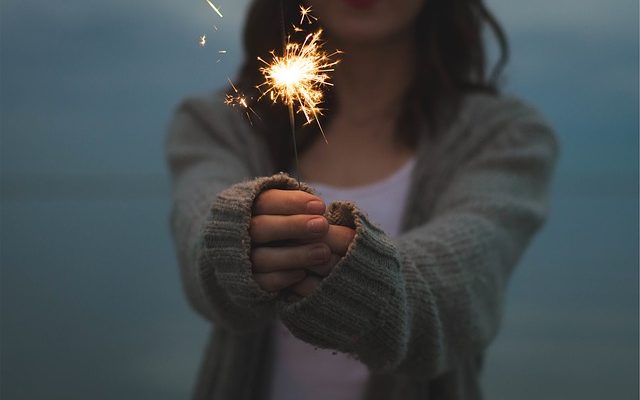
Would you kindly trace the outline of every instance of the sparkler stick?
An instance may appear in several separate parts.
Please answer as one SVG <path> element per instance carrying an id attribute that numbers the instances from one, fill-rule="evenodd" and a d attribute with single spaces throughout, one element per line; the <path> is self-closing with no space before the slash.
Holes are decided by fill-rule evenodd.
<path id="1" fill-rule="evenodd" d="M 301 186 L 299 177 L 300 173 L 298 153 L 296 141 L 295 122 L 295 115 L 293 107 L 293 104 L 289 104 L 288 106 L 290 126 L 291 126 L 292 137 L 292 141 L 294 150 L 294 156 L 296 167 L 296 177 L 298 185 L 299 190 Z"/>
<path id="2" fill-rule="evenodd" d="M 299 162 L 296 139 L 295 122 L 295 115 L 293 109 L 293 104 L 288 104 L 289 120 L 291 129 L 292 137 L 292 141 L 294 152 L 294 156 L 296 168 L 296 178 L 298 185 L 298 191 L 301 187 L 300 178 L 300 173 Z M 286 52 L 287 41 L 286 38 L 286 29 L 285 20 L 284 1 L 286 0 L 281 0 L 281 14 L 282 32 L 282 36 L 283 52 Z M 296 29 L 294 25 L 294 30 Z"/>

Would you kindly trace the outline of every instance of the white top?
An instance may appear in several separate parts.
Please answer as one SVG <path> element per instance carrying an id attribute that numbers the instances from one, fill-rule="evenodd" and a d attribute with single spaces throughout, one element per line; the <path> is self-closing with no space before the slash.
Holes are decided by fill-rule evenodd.
<path id="1" fill-rule="evenodd" d="M 368 375 L 368 371 L 365 365 L 343 353 L 317 348 L 294 337 L 278 319 L 275 334 L 275 353 L 274 372 L 270 400 L 356 400 L 361 398 Z M 412 158 L 402 167 L 390 176 L 372 184 L 347 188 L 334 187 L 329 185 L 309 183 L 323 199 L 326 204 L 339 200 L 348 200 L 357 204 L 360 209 L 367 213 L 370 220 L 378 225 L 391 237 L 399 234 L 402 215 L 409 190 L 412 170 L 416 159 Z"/>

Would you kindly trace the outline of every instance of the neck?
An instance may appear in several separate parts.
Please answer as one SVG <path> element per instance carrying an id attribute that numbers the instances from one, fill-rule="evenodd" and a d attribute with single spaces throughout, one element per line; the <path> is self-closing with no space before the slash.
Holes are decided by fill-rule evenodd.
<path id="1" fill-rule="evenodd" d="M 373 122 L 382 119 L 395 118 L 401 107 L 403 98 L 414 77 L 415 69 L 415 46 L 412 33 L 408 33 L 383 42 L 364 45 L 360 44 L 352 45 L 337 43 L 336 47 L 343 51 L 342 61 L 336 68 L 333 77 L 338 104 L 338 113 L 348 116 L 354 123 Z"/>

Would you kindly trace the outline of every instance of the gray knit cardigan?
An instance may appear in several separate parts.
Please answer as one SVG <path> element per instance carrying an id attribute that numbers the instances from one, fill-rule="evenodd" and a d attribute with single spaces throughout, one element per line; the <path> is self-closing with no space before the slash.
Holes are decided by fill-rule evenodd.
<path id="1" fill-rule="evenodd" d="M 183 285 L 192 307 L 214 324 L 194 392 L 194 399 L 267 400 L 274 353 L 272 337 L 274 318 L 279 317 L 294 336 L 315 346 L 347 353 L 366 364 L 370 372 L 364 399 L 438 400 L 442 399 L 471 400 L 481 398 L 480 379 L 482 355 L 499 330 L 506 284 L 523 250 L 547 217 L 550 180 L 559 150 L 554 133 L 536 111 L 519 100 L 502 96 L 468 95 L 455 122 L 439 135 L 422 135 L 417 148 L 417 160 L 402 223 L 402 234 L 393 240 L 371 222 L 355 203 L 333 203 L 326 212 L 330 223 L 348 225 L 357 231 L 347 253 L 311 295 L 295 303 L 286 303 L 279 294 L 263 291 L 251 277 L 249 225 L 253 200 L 261 191 L 271 188 L 297 188 L 296 180 L 274 170 L 264 140 L 253 132 L 240 113 L 223 105 L 220 95 L 185 100 L 176 111 L 166 142 L 167 159 L 173 180 L 173 203 L 171 225 L 178 255 Z"/>

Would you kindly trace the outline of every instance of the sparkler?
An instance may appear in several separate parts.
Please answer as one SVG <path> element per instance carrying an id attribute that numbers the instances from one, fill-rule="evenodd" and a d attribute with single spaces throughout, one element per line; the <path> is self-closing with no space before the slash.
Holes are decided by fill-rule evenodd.
<path id="1" fill-rule="evenodd" d="M 248 101 L 246 96 L 240 92 L 238 90 L 229 78 L 226 78 L 234 91 L 234 95 L 226 94 L 224 103 L 232 107 L 240 107 L 245 109 L 245 114 L 251 125 L 253 126 L 253 124 L 250 113 L 254 114 L 256 117 L 260 118 L 260 116 L 248 105 Z"/>
<path id="2" fill-rule="evenodd" d="M 293 108 L 297 105 L 297 112 L 304 114 L 307 124 L 316 121 L 326 142 L 326 137 L 319 120 L 323 110 L 319 107 L 324 97 L 322 89 L 326 86 L 331 86 L 328 75 L 340 61 L 331 59 L 336 55 L 342 53 L 339 51 L 329 54 L 322 49 L 323 43 L 321 39 L 322 31 L 321 29 L 314 33 L 308 34 L 302 44 L 288 41 L 285 46 L 284 56 L 279 56 L 272 52 L 272 59 L 270 63 L 259 57 L 257 58 L 266 66 L 259 68 L 266 81 L 257 87 L 263 92 L 263 96 L 268 95 L 273 102 L 282 101 L 290 110 L 290 116 L 293 124 Z"/>
<path id="3" fill-rule="evenodd" d="M 245 110 L 245 114 L 251 125 L 253 125 L 251 114 L 259 118 L 261 117 L 249 106 L 247 97 L 236 88 L 229 78 L 226 78 L 233 89 L 234 94 L 226 94 L 224 102 L 227 105 L 233 107 L 240 107 Z M 221 13 L 220 8 L 213 4 L 212 0 L 205 0 L 206 2 L 220 18 L 223 18 L 223 14 Z M 203 34 L 203 35 L 199 37 L 199 43 L 201 47 L 205 47 L 207 43 L 207 36 Z M 220 57 L 216 62 L 217 64 L 221 61 L 223 56 L 227 55 L 227 50 L 219 50 L 218 53 Z M 218 31 L 219 30 L 217 25 L 213 25 L 213 30 Z"/>
<path id="4" fill-rule="evenodd" d="M 326 143 L 328 143 L 319 119 L 323 111 L 320 107 L 324 96 L 322 89 L 326 86 L 331 86 L 328 73 L 334 71 L 333 67 L 340 62 L 332 58 L 341 51 L 329 54 L 323 50 L 322 29 L 314 33 L 308 34 L 302 44 L 291 41 L 289 36 L 285 41 L 284 34 L 284 3 L 281 3 L 282 7 L 283 35 L 283 56 L 277 56 L 275 50 L 271 52 L 272 59 L 270 63 L 258 56 L 258 60 L 265 65 L 259 69 L 266 81 L 256 87 L 262 92 L 261 98 L 268 95 L 273 102 L 281 101 L 288 107 L 296 167 L 299 171 L 299 164 L 295 130 L 295 113 L 301 113 L 305 116 L 307 125 L 315 120 Z M 306 20 L 310 24 L 318 19 L 310 14 L 311 7 L 300 6 L 301 19 L 300 25 Z M 299 32 L 303 30 L 294 25 L 294 31 Z M 293 110 L 297 105 L 297 111 Z M 298 187 L 300 182 L 298 177 Z"/>

